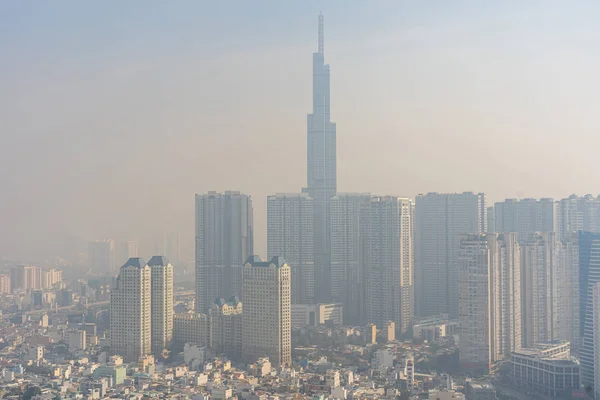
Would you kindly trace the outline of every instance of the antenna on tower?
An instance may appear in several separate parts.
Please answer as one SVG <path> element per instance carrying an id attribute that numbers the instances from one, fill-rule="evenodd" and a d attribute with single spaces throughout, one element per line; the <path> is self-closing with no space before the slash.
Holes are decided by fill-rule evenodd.
<path id="1" fill-rule="evenodd" d="M 323 21 L 324 21 L 323 15 L 321 12 L 318 17 L 318 53 L 322 55 L 324 54 L 324 25 Z"/>

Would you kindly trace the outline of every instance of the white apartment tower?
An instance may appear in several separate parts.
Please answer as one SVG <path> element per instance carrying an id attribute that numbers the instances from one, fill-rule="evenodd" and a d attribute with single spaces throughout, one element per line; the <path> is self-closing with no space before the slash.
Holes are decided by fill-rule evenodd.
<path id="1" fill-rule="evenodd" d="M 594 197 L 589 194 L 584 196 L 578 196 L 574 195 L 556 202 L 555 210 L 556 216 L 556 231 L 558 235 L 558 240 L 563 241 L 573 237 L 580 230 L 589 232 L 600 233 L 600 197 Z"/>
<path id="2" fill-rule="evenodd" d="M 163 350 L 169 348 L 172 342 L 173 334 L 174 301 L 173 280 L 173 266 L 165 257 L 159 256 L 153 256 L 148 263 L 151 271 L 151 334 L 152 352 L 156 355 L 160 355 Z"/>
<path id="3" fill-rule="evenodd" d="M 210 192 L 206 194 L 195 196 L 196 210 L 196 310 L 200 312 L 207 312 L 209 308 L 217 298 L 228 298 L 235 295 L 240 296 L 243 301 L 242 266 L 246 260 L 253 252 L 253 215 L 252 202 L 250 196 L 238 192 L 228 191 L 224 193 Z"/>
<path id="4" fill-rule="evenodd" d="M 282 257 L 275 257 L 268 261 L 263 261 L 257 256 L 253 256 L 248 259 L 243 268 L 244 295 L 242 319 L 242 357 L 247 362 L 253 362 L 262 357 L 268 357 L 273 365 L 291 365 L 291 272 L 290 267 Z"/>
<path id="5" fill-rule="evenodd" d="M 459 359 L 462 366 L 469 369 L 490 371 L 501 360 L 509 356 L 511 352 L 521 348 L 521 291 L 520 250 L 515 233 L 463 234 L 459 254 L 459 308 L 460 332 Z"/>
<path id="6" fill-rule="evenodd" d="M 314 231 L 313 226 L 314 220 L 313 199 L 306 193 L 298 194 L 278 194 L 267 197 L 267 205 L 268 225 L 267 229 L 268 259 L 278 256 L 283 256 L 292 270 L 291 297 L 292 304 L 312 304 L 315 298 Z"/>
<path id="7" fill-rule="evenodd" d="M 557 235 L 552 232 L 531 234 L 521 242 L 522 270 L 522 312 L 523 347 L 531 347 L 539 343 L 560 340 L 566 340 L 572 342 L 577 338 L 576 332 L 579 328 L 578 293 L 578 265 L 577 248 L 573 242 L 561 242 L 556 239 Z"/>
<path id="8" fill-rule="evenodd" d="M 330 226 L 331 244 L 330 248 L 331 254 L 331 302 L 343 304 L 344 320 L 346 324 L 362 325 L 366 324 L 366 308 L 365 275 L 361 258 L 361 214 L 368 210 L 370 203 L 371 195 L 367 193 L 352 194 L 348 193 L 339 193 L 330 200 Z"/>
<path id="9" fill-rule="evenodd" d="M 413 269 L 414 265 L 413 244 L 413 205 L 412 200 L 390 196 L 378 197 L 372 197 L 361 221 L 361 232 L 364 242 L 364 252 L 362 256 L 364 265 L 366 288 L 366 319 L 368 323 L 372 323 L 382 327 L 389 321 L 394 321 L 398 333 L 406 332 L 413 316 Z"/>
<path id="10" fill-rule="evenodd" d="M 111 354 L 122 356 L 127 362 L 137 362 L 139 358 L 151 353 L 151 314 L 152 310 L 151 291 L 151 269 L 142 258 L 131 258 L 121 267 L 119 275 L 116 281 L 116 285 L 111 291 L 111 300 L 110 304 L 111 316 L 110 320 L 111 342 Z"/>
<path id="11" fill-rule="evenodd" d="M 458 317 L 458 257 L 461 235 L 469 233 L 485 233 L 489 213 L 485 205 L 486 199 L 484 193 L 474 193 L 466 192 L 459 194 L 450 194 L 430 193 L 423 195 L 417 195 L 415 203 L 415 244 L 416 314 L 421 317 L 448 314 L 453 318 Z"/>

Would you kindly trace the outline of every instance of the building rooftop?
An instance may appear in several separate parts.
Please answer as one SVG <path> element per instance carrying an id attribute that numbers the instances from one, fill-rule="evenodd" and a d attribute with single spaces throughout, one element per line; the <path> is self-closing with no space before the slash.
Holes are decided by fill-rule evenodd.
<path id="1" fill-rule="evenodd" d="M 164 266 L 169 264 L 169 262 L 167 258 L 163 256 L 154 256 L 149 260 L 148 265 L 151 266 Z"/>
<path id="2" fill-rule="evenodd" d="M 131 257 L 133 258 L 129 258 L 129 260 L 121 267 L 127 267 L 132 266 L 138 268 L 142 268 L 146 266 L 147 264 L 142 258 L 136 257 Z"/>
<path id="3" fill-rule="evenodd" d="M 286 264 L 284 257 L 280 256 L 275 256 L 269 261 L 263 261 L 258 255 L 253 255 L 248 258 L 245 264 L 248 264 L 253 267 L 269 267 L 273 265 L 278 268 Z"/>

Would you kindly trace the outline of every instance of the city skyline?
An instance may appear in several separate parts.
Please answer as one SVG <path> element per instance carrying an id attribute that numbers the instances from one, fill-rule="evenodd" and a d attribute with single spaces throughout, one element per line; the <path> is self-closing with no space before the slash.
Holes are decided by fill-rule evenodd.
<path id="1" fill-rule="evenodd" d="M 593 123 L 581 131 L 584 109 L 594 116 L 593 101 L 556 91 L 576 80 L 564 71 L 566 51 L 580 67 L 574 51 L 584 49 L 592 19 L 547 31 L 546 24 L 579 16 L 554 5 L 552 0 L 524 5 L 441 4 L 436 7 L 379 1 L 371 9 L 353 0 L 334 0 L 312 16 L 311 30 L 305 17 L 319 2 L 279 4 L 258 15 L 259 6 L 190 5 L 186 15 L 153 0 L 141 11 L 129 4 L 69 8 L 71 26 L 54 27 L 25 7 L 0 5 L 15 16 L 6 29 L 18 34 L 9 41 L 10 65 L 0 65 L 0 86 L 7 70 L 10 97 L 0 91 L 0 119 L 17 127 L 0 161 L 0 205 L 16 208 L 0 214 L 9 233 L 0 232 L 0 325 L 4 361 L 0 381 L 11 398 L 80 393 L 95 398 L 167 392 L 175 397 L 268 399 L 275 396 L 302 399 L 528 398 L 543 394 L 556 398 L 600 398 L 600 197 L 576 191 L 593 184 L 594 137 Z M 192 27 L 194 11 L 215 12 L 202 28 Z M 332 47 L 326 39 L 325 14 L 333 13 Z M 312 56 L 312 86 L 304 75 L 309 52 Z M 55 80 L 44 86 L 39 67 Z M 67 85 L 58 74 L 76 70 Z M 298 107 L 312 91 L 312 107 Z M 36 26 L 27 33 L 19 16 Z M 23 90 L 13 78 L 28 77 Z M 313 32 L 310 48 L 304 30 Z M 64 32 L 82 32 L 74 39 Z"/>
<path id="2" fill-rule="evenodd" d="M 490 203 L 513 197 L 566 197 L 573 193 L 593 193 L 597 178 L 590 146 L 579 147 L 595 130 L 593 115 L 596 62 L 590 40 L 595 35 L 591 19 L 598 6 L 589 4 L 561 9 L 558 2 L 482 5 L 474 2 L 470 8 L 436 4 L 435 13 L 428 12 L 433 3 L 404 4 L 348 2 L 343 14 L 335 1 L 324 5 L 313 1 L 295 5 L 272 4 L 260 13 L 238 2 L 248 13 L 233 16 L 218 4 L 197 16 L 213 15 L 205 26 L 159 4 L 145 15 L 153 30 L 127 7 L 123 8 L 115 25 L 101 23 L 116 10 L 110 6 L 70 5 L 67 13 L 57 13 L 56 25 L 20 4 L 2 4 L 2 21 L 9 34 L 1 38 L 8 55 L 1 79 L 13 97 L 2 97 L 2 147 L 11 148 L 0 169 L 14 172 L 0 176 L 6 195 L 0 201 L 1 216 L 14 229 L 1 237 L 0 254 L 18 257 L 29 252 L 55 255 L 73 241 L 107 238 L 145 240 L 164 226 L 191 241 L 191 211 L 186 207 L 193 192 L 239 190 L 252 195 L 256 203 L 257 253 L 266 255 L 266 196 L 275 192 L 292 192 L 305 185 L 305 114 L 311 103 L 310 61 L 302 57 L 314 51 L 315 17 L 321 8 L 327 19 L 327 60 L 336 67 L 332 82 L 332 112 L 342 134 L 338 138 L 338 191 L 382 193 L 410 197 L 432 191 L 449 193 L 466 191 L 485 192 Z M 166 189 L 139 204 L 132 196 L 131 184 L 143 192 L 158 182 Z M 67 17 L 90 25 L 76 38 L 67 38 Z M 546 138 L 546 153 L 528 152 L 526 157 L 512 144 L 518 142 L 524 152 Z M 400 174 L 406 164 L 422 165 L 418 179 Z M 146 156 L 165 153 L 171 162 L 158 164 L 144 162 Z M 217 174 L 207 173 L 227 153 L 229 165 Z M 182 22 L 175 27 L 157 23 L 165 13 Z M 471 170 L 472 164 L 496 163 L 486 174 Z M 578 163 L 568 163 L 562 152 L 579 152 Z M 42 45 L 44 62 L 29 63 Z M 167 51 L 164 45 L 184 36 L 197 40 L 179 41 Z M 269 162 L 246 154 L 270 153 Z M 579 95 L 577 110 L 565 102 Z M 249 29 L 258 19 L 267 23 L 260 29 Z M 50 50 L 61 44 L 70 44 L 54 54 Z M 531 166 L 546 165 L 544 175 Z M 510 89 L 519 94 L 517 102 L 509 95 Z M 76 205 L 68 208 L 61 199 L 68 199 Z M 212 57 L 208 63 L 201 63 L 208 51 Z M 245 46 L 255 57 L 239 52 Z M 35 199 L 46 193 L 43 206 Z M 577 29 L 568 23 L 578 16 Z M 140 149 L 133 154 L 124 150 L 133 147 Z M 42 153 L 30 144 L 39 142 Z M 263 126 L 266 116 L 274 123 Z"/>

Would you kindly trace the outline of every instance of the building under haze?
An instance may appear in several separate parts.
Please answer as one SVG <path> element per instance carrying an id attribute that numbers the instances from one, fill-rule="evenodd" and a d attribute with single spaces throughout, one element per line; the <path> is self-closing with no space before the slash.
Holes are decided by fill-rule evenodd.
<path id="1" fill-rule="evenodd" d="M 366 290 L 361 247 L 362 240 L 361 229 L 361 213 L 368 213 L 370 205 L 371 195 L 367 193 L 354 194 L 348 193 L 338 193 L 330 201 L 331 277 L 330 295 L 332 303 L 339 303 L 343 304 L 344 320 L 346 324 L 362 325 L 366 323 Z"/>
<path id="2" fill-rule="evenodd" d="M 12 291 L 20 290 L 24 291 L 42 289 L 42 272 L 41 267 L 29 265 L 17 265 L 19 266 L 12 267 L 10 271 Z"/>
<path id="3" fill-rule="evenodd" d="M 417 195 L 415 203 L 415 244 L 416 314 L 420 316 L 431 316 L 448 313 L 452 318 L 458 317 L 458 256 L 461 235 L 468 233 L 481 233 L 486 231 L 486 210 L 485 203 L 486 199 L 483 193 L 468 193 L 450 194 L 429 193 L 425 195 Z"/>
<path id="4" fill-rule="evenodd" d="M 293 304 L 312 304 L 315 299 L 314 238 L 313 199 L 306 193 L 299 194 L 278 194 L 267 197 L 267 252 L 269 259 L 276 256 L 283 256 L 290 267 L 292 272 L 291 300 Z"/>
<path id="5" fill-rule="evenodd" d="M 318 51 L 313 54 L 313 109 L 307 120 L 307 191 L 313 199 L 314 205 L 314 244 L 315 280 L 316 284 L 315 293 L 317 302 L 329 302 L 330 276 L 329 231 L 328 204 L 330 199 L 336 194 L 337 188 L 336 151 L 336 124 L 331 121 L 330 108 L 330 67 L 325 64 L 324 47 L 324 29 L 323 16 L 319 14 L 318 25 Z"/>
<path id="6" fill-rule="evenodd" d="M 88 243 L 88 263 L 90 271 L 96 275 L 105 276 L 112 276 L 115 271 L 115 242 L 109 239 L 107 240 L 95 241 Z M 127 260 L 123 260 L 124 263 Z"/>
<path id="7" fill-rule="evenodd" d="M 153 256 L 148 263 L 151 271 L 151 340 L 152 352 L 156 355 L 160 355 L 163 350 L 167 349 L 171 346 L 173 334 L 174 294 L 173 286 L 174 282 L 173 273 L 173 265 L 168 261 L 166 257 L 158 256 Z"/>
<path id="8" fill-rule="evenodd" d="M 222 298 L 216 299 L 210 310 L 210 335 L 211 345 L 214 351 L 218 354 L 227 354 L 232 360 L 240 360 L 242 353 L 242 342 L 243 334 L 242 330 L 243 306 L 239 298 L 235 296 L 226 301 Z"/>
<path id="9" fill-rule="evenodd" d="M 518 233 L 519 241 L 524 240 L 531 234 L 538 232 L 551 232 L 555 231 L 554 202 L 551 198 L 543 198 L 539 200 L 529 198 L 520 200 L 516 199 L 507 199 L 503 202 L 495 203 L 494 210 L 495 232 L 514 232 Z"/>
<path id="10" fill-rule="evenodd" d="M 211 192 L 201 195 L 196 195 L 195 199 L 196 219 L 195 227 L 196 245 L 196 311 L 201 312 L 206 312 L 216 299 L 221 297 L 228 298 L 235 295 L 243 298 L 242 273 L 242 267 L 247 258 L 253 253 L 253 210 L 250 196 L 235 191 L 228 191 L 224 193 Z"/>
<path id="11" fill-rule="evenodd" d="M 592 306 L 593 310 L 592 315 L 592 322 L 593 326 L 592 329 L 594 333 L 593 338 L 593 346 L 594 350 L 593 355 L 593 365 L 599 367 L 594 369 L 593 375 L 594 399 L 600 399 L 600 283 L 600 282 L 593 285 L 592 292 Z"/>
<path id="12" fill-rule="evenodd" d="M 413 271 L 414 265 L 413 242 L 413 200 L 389 196 L 375 196 L 370 199 L 369 204 L 361 221 L 361 232 L 364 242 L 364 251 L 363 258 L 365 275 L 366 295 L 366 321 L 382 327 L 389 321 L 394 321 L 396 330 L 400 333 L 405 333 L 410 325 L 414 312 Z"/>
<path id="13" fill-rule="evenodd" d="M 263 261 L 257 256 L 253 256 L 248 259 L 243 268 L 244 295 L 242 319 L 242 357 L 247 362 L 254 362 L 261 357 L 268 357 L 273 364 L 278 366 L 291 365 L 291 274 L 290 267 L 282 257 L 275 257 L 268 261 Z"/>
<path id="14" fill-rule="evenodd" d="M 522 296 L 522 334 L 524 347 L 532 347 L 539 343 L 562 340 L 574 342 L 577 337 L 576 333 L 579 327 L 578 290 L 578 260 L 577 247 L 574 242 L 561 242 L 556 239 L 556 234 L 551 232 L 531 234 L 521 242 Z"/>
<path id="15" fill-rule="evenodd" d="M 521 291 L 520 250 L 515 233 L 466 234 L 462 236 L 459 253 L 459 315 L 460 327 L 459 360 L 462 367 L 469 369 L 487 371 L 493 370 L 498 362 L 510 356 L 511 352 L 520 349 L 522 341 L 521 330 Z"/>
<path id="16" fill-rule="evenodd" d="M 562 241 L 570 238 L 577 234 L 578 231 L 584 231 L 598 233 L 600 232 L 600 197 L 594 197 L 590 195 L 580 196 L 573 195 L 567 198 L 557 201 L 555 209 L 556 217 L 556 231 L 558 235 L 558 239 Z"/>
<path id="17" fill-rule="evenodd" d="M 151 296 L 152 284 L 151 269 L 142 258 L 130 258 L 121 268 L 115 286 L 111 289 L 110 312 L 110 342 L 112 355 L 121 355 L 126 362 L 137 362 L 139 358 L 151 353 L 152 303 Z"/>
<path id="18" fill-rule="evenodd" d="M 596 233 L 580 231 L 578 236 L 579 238 L 579 279 L 580 301 L 580 333 L 582 337 L 581 348 L 579 352 L 581 367 L 581 383 L 585 386 L 593 386 L 595 373 L 594 362 L 594 356 L 595 352 L 594 343 L 594 337 L 596 333 L 594 327 L 593 291 L 596 284 L 600 282 L 600 233 Z"/>
<path id="19" fill-rule="evenodd" d="M 115 264 L 120 265 L 124 263 L 131 258 L 135 258 L 139 256 L 138 242 L 133 240 L 129 240 L 127 241 L 123 241 L 115 243 Z"/>

